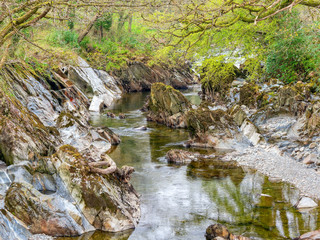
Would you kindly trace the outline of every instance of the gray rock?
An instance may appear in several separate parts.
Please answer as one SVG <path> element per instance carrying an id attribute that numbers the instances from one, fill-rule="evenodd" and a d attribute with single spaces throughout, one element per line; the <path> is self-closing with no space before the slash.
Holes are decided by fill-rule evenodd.
<path id="1" fill-rule="evenodd" d="M 310 198 L 308 197 L 302 197 L 299 201 L 296 206 L 297 209 L 312 208 L 316 207 L 319 205 Z"/>
<path id="2" fill-rule="evenodd" d="M 304 158 L 303 163 L 306 164 L 311 164 L 315 162 L 316 162 L 317 158 L 317 155 L 312 153 L 313 154 L 306 155 L 308 156 Z"/>

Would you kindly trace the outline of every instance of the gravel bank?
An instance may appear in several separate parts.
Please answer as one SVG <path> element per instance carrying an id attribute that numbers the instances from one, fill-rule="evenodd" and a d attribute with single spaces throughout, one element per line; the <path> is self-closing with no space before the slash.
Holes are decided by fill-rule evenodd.
<path id="1" fill-rule="evenodd" d="M 246 166 L 255 169 L 260 172 L 264 174 L 273 178 L 278 178 L 293 185 L 300 190 L 303 195 L 316 199 L 320 200 L 320 174 L 311 168 L 307 168 L 307 166 L 301 163 L 300 163 L 288 156 L 283 154 L 277 147 L 271 146 L 266 146 L 262 145 L 260 146 L 250 147 L 243 150 L 239 150 L 228 154 L 223 158 L 226 160 L 232 160 L 237 161 L 240 166 Z"/>

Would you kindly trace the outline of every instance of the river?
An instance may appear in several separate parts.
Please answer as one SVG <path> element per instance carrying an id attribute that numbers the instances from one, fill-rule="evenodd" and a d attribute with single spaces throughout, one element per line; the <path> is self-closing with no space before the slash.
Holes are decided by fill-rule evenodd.
<path id="1" fill-rule="evenodd" d="M 119 166 L 128 165 L 135 167 L 135 172 L 132 176 L 131 182 L 141 196 L 141 221 L 135 230 L 117 234 L 110 234 L 98 232 L 86 234 L 78 238 L 62 238 L 67 239 L 105 240 L 109 239 L 118 240 L 128 239 L 133 240 L 165 240 L 174 239 L 193 240 L 204 239 L 205 230 L 211 224 L 218 222 L 227 226 L 232 233 L 247 236 L 253 239 L 292 239 L 304 233 L 320 228 L 320 218 L 319 209 L 304 212 L 300 212 L 292 206 L 299 200 L 299 191 L 289 185 L 264 176 L 255 171 L 238 167 L 233 162 L 223 162 L 218 159 L 226 152 L 215 152 L 211 150 L 190 149 L 202 153 L 215 154 L 216 157 L 205 162 L 195 162 L 185 166 L 168 165 L 164 157 L 167 151 L 173 148 L 183 148 L 183 142 L 188 139 L 188 132 L 184 130 L 170 129 L 164 126 L 146 121 L 144 114 L 139 111 L 146 99 L 147 93 L 132 93 L 125 95 L 111 107 L 110 111 L 116 114 L 123 113 L 127 116 L 125 119 L 109 118 L 104 115 L 92 117 L 92 124 L 96 126 L 108 126 L 121 137 L 122 143 L 110 151 L 110 155 Z M 196 86 L 183 93 L 195 104 L 199 104 L 200 100 L 196 92 L 200 89 Z M 136 130 L 136 127 L 147 126 L 147 131 Z"/>

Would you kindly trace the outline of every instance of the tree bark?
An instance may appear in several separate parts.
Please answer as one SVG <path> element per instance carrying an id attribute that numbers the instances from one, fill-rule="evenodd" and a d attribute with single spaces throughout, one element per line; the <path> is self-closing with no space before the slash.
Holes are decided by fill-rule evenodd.
<path id="1" fill-rule="evenodd" d="M 94 24 L 98 19 L 101 15 L 100 11 L 99 13 L 94 16 L 94 17 L 88 25 L 86 29 L 79 35 L 78 40 L 79 45 L 85 37 L 89 33 L 92 28 Z"/>

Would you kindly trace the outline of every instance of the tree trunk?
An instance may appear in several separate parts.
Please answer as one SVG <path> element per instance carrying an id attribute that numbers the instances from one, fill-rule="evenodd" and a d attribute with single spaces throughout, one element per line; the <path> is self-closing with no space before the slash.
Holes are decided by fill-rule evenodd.
<path id="1" fill-rule="evenodd" d="M 128 22 L 128 32 L 131 33 L 132 31 L 132 24 L 133 18 L 131 14 L 130 14 Z"/>
<path id="2" fill-rule="evenodd" d="M 101 15 L 101 13 L 96 14 L 95 16 L 88 25 L 86 29 L 79 35 L 78 40 L 79 45 L 85 37 L 90 31 L 94 24 Z"/>

